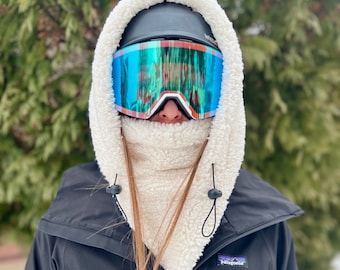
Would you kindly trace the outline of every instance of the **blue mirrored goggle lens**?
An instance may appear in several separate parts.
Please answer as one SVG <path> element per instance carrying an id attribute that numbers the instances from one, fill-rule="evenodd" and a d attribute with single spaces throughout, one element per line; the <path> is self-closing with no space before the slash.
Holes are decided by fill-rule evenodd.
<path id="1" fill-rule="evenodd" d="M 151 117 L 167 98 L 175 98 L 193 119 L 203 119 L 214 116 L 217 108 L 220 96 L 222 75 L 222 54 L 216 49 L 196 43 L 174 40 L 156 40 L 132 45 L 117 51 L 113 56 L 112 71 L 113 87 L 116 109 L 122 113 L 136 118 L 147 119 Z"/>

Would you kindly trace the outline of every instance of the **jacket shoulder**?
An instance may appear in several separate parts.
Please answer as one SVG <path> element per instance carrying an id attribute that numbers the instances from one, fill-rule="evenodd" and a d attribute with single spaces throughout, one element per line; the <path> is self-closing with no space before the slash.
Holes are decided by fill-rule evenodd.
<path id="1" fill-rule="evenodd" d="M 257 228 L 272 225 L 289 219 L 293 217 L 301 215 L 303 212 L 300 207 L 290 201 L 274 187 L 255 175 L 246 170 L 241 169 L 235 185 L 235 187 L 231 195 L 227 209 L 225 213 L 225 218 L 238 234 Z"/>
<path id="2" fill-rule="evenodd" d="M 41 219 L 52 223 L 68 225 L 79 227 L 85 227 L 89 229 L 100 230 L 108 219 L 112 217 L 112 206 L 115 204 L 110 195 L 106 193 L 106 189 L 108 183 L 100 172 L 96 162 L 90 162 L 88 163 L 79 165 L 69 169 L 64 172 L 60 186 L 56 196 L 54 200 L 45 214 Z M 105 211 L 105 209 L 110 209 L 110 211 Z"/>
<path id="3" fill-rule="evenodd" d="M 109 184 L 101 173 L 96 162 L 91 162 L 73 167 L 65 171 L 59 189 L 55 198 L 51 205 L 39 222 L 39 230 L 47 234 L 90 246 L 99 247 L 120 255 L 121 250 L 125 250 L 124 246 L 129 245 L 131 240 L 128 237 L 130 229 L 124 220 L 112 196 L 106 192 L 106 188 Z"/>

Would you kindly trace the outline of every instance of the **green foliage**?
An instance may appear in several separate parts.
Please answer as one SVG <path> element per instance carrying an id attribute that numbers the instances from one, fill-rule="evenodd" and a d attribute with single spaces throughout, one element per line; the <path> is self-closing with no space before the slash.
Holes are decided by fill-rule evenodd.
<path id="1" fill-rule="evenodd" d="M 243 9 L 234 25 L 242 25 L 240 36 L 246 66 L 245 87 L 245 95 L 248 121 L 246 155 L 246 167 L 256 172 L 275 186 L 287 196 L 305 209 L 305 216 L 291 222 L 297 248 L 298 257 L 301 269 L 328 269 L 330 259 L 339 248 L 340 192 L 339 182 L 340 172 L 339 166 L 340 154 L 338 150 L 340 146 L 340 94 L 339 90 L 340 76 L 340 51 L 339 40 L 340 36 L 339 3 L 335 1 L 257 1 L 258 5 L 244 3 Z"/>
<path id="2" fill-rule="evenodd" d="M 304 208 L 306 215 L 290 222 L 295 240 L 301 270 L 328 269 L 330 259 L 340 247 L 340 229 L 338 225 L 340 218 L 340 168 L 340 137 L 340 22 L 339 17 L 340 5 L 337 0 L 314 0 L 257 1 L 219 0 L 232 20 L 240 38 L 245 64 L 245 95 L 247 114 L 247 138 L 245 166 L 271 183 L 292 200 Z M 49 0 L 2 0 L 0 7 L 0 139 L 1 169 L 0 196 L 0 230 L 14 225 L 20 230 L 30 233 L 34 232 L 37 221 L 55 195 L 63 171 L 70 166 L 93 158 L 87 120 L 87 103 L 91 76 L 90 69 L 94 47 L 104 19 L 115 4 L 111 1 Z"/>
<path id="3" fill-rule="evenodd" d="M 1 175 L 0 190 L 0 218 L 2 222 L 0 230 L 9 226 L 13 226 L 20 230 L 32 233 L 36 228 L 37 221 L 46 209 L 55 195 L 63 171 L 72 165 L 93 159 L 93 154 L 89 137 L 87 114 L 87 103 L 90 86 L 92 55 L 100 28 L 105 18 L 112 7 L 109 1 L 97 3 L 77 1 L 41 1 L 12 0 L 0 2 L 0 89 L 1 93 L 0 108 L 0 153 L 2 157 L 0 164 Z"/>

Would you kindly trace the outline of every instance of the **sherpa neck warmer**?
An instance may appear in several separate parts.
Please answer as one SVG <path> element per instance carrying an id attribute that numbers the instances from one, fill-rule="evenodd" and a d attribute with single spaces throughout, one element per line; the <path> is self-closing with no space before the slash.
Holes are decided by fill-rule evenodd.
<path id="1" fill-rule="evenodd" d="M 186 170 L 191 167 L 198 154 L 201 146 L 208 137 L 212 119 L 208 119 L 199 121 L 190 121 L 179 124 L 164 124 L 156 122 L 152 122 L 147 120 L 139 120 L 127 117 L 122 117 L 122 130 L 128 144 L 129 152 L 131 155 L 135 176 L 138 177 L 141 175 L 150 175 L 162 173 L 166 175 L 167 171 L 176 170 Z M 142 169 L 139 173 L 135 168 L 137 166 Z"/>
<path id="2" fill-rule="evenodd" d="M 187 122 L 180 124 L 170 125 L 132 119 L 126 117 L 122 118 L 123 133 L 127 142 L 129 157 L 133 165 L 133 171 L 138 193 L 139 203 L 143 228 L 143 241 L 156 256 L 165 236 L 165 232 L 174 209 L 177 205 L 179 196 L 188 180 L 188 176 L 199 153 L 209 135 L 211 119 Z M 198 186 L 199 181 L 206 181 L 211 175 L 196 175 L 196 183 L 192 187 L 190 195 L 177 225 L 169 246 L 162 259 L 162 265 L 167 269 L 186 269 L 189 264 L 193 267 L 196 261 L 196 249 L 203 249 L 207 239 L 200 234 L 203 226 L 203 221 L 207 218 L 206 214 L 199 211 L 206 206 L 204 200 L 201 202 L 202 192 Z M 133 219 L 127 194 L 123 193 L 120 197 L 121 206 L 124 210 L 129 224 L 133 228 Z M 119 175 L 123 190 L 128 189 L 128 180 L 126 175 Z M 191 244 L 187 245 L 187 240 L 196 238 L 195 245 Z M 180 256 L 183 252 L 188 256 L 184 259 Z"/>
<path id="3" fill-rule="evenodd" d="M 166 259 L 162 263 L 166 270 L 173 269 L 192 269 L 216 230 L 228 204 L 228 200 L 234 187 L 242 162 L 244 153 L 245 119 L 242 90 L 243 68 L 241 53 L 236 34 L 230 22 L 216 0 L 170 0 L 166 2 L 174 2 L 189 6 L 195 11 L 201 13 L 203 17 L 210 26 L 219 47 L 223 55 L 223 61 L 222 87 L 221 96 L 216 114 L 211 123 L 208 142 L 206 146 L 191 189 L 196 191 L 195 197 L 190 193 L 186 203 L 194 215 L 184 211 L 183 215 L 188 217 L 178 233 L 188 235 L 187 239 L 183 243 L 183 250 L 179 251 L 170 245 L 167 250 Z M 123 32 L 129 21 L 140 11 L 163 1 L 159 0 L 121 0 L 110 14 L 106 21 L 97 43 L 92 69 L 92 84 L 89 102 L 89 114 L 92 139 L 96 157 L 101 171 L 111 186 L 118 175 L 116 184 L 124 186 L 126 180 L 123 176 L 127 173 L 121 132 L 122 124 L 121 117 L 114 107 L 114 98 L 112 88 L 114 84 L 111 77 L 112 67 L 112 56 L 118 46 Z M 222 196 L 216 200 L 216 212 L 217 226 L 213 227 L 213 221 L 209 220 L 206 226 L 207 233 L 212 230 L 211 237 L 202 237 L 200 231 L 192 235 L 191 218 L 197 218 L 197 213 L 201 212 L 203 217 L 207 217 L 214 202 L 207 195 L 212 186 L 212 164 L 214 168 L 215 187 L 222 191 Z M 117 195 L 117 199 L 124 208 L 129 209 L 129 188 L 123 188 L 121 193 Z M 196 199 L 200 201 L 199 207 L 195 205 Z M 178 258 L 182 258 L 181 263 L 177 264 Z"/>

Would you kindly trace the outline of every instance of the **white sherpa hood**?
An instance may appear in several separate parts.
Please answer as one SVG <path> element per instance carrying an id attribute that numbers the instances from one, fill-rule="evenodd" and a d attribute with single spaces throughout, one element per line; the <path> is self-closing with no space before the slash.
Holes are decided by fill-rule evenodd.
<path id="1" fill-rule="evenodd" d="M 175 233 L 173 244 L 169 245 L 170 252 L 166 253 L 161 265 L 167 270 L 172 269 L 192 269 L 201 255 L 210 238 L 202 236 L 201 229 L 205 219 L 209 215 L 213 202 L 208 196 L 208 191 L 213 188 L 211 177 L 212 164 L 214 164 L 214 174 L 215 188 L 222 191 L 222 196 L 216 200 L 216 208 L 217 226 L 214 226 L 214 221 L 207 221 L 206 228 L 215 232 L 226 208 L 243 160 L 245 140 L 245 118 L 243 96 L 243 66 L 240 48 L 236 33 L 225 13 L 216 0 L 169 0 L 165 2 L 173 2 L 191 7 L 193 11 L 199 12 L 210 26 L 219 48 L 223 55 L 223 67 L 221 96 L 216 114 L 212 121 L 210 130 L 209 139 L 197 171 L 197 176 L 192 187 L 193 196 L 196 203 L 187 206 L 183 211 L 184 219 L 180 225 L 183 227 L 177 235 Z M 127 175 L 121 131 L 122 125 L 121 117 L 114 107 L 114 98 L 112 88 L 112 57 L 118 46 L 126 26 L 137 13 L 154 5 L 164 2 L 160 0 L 121 0 L 108 17 L 101 33 L 95 51 L 92 69 L 92 85 L 89 102 L 89 111 L 91 134 L 96 157 L 101 171 L 110 185 L 117 184 L 122 185 L 122 193 L 116 197 L 125 211 L 129 212 L 128 199 L 128 188 L 124 178 L 115 177 L 121 175 Z M 185 226 L 191 227 L 186 231 Z M 131 227 L 132 222 L 128 220 Z M 192 219 L 196 219 L 193 224 Z"/>

